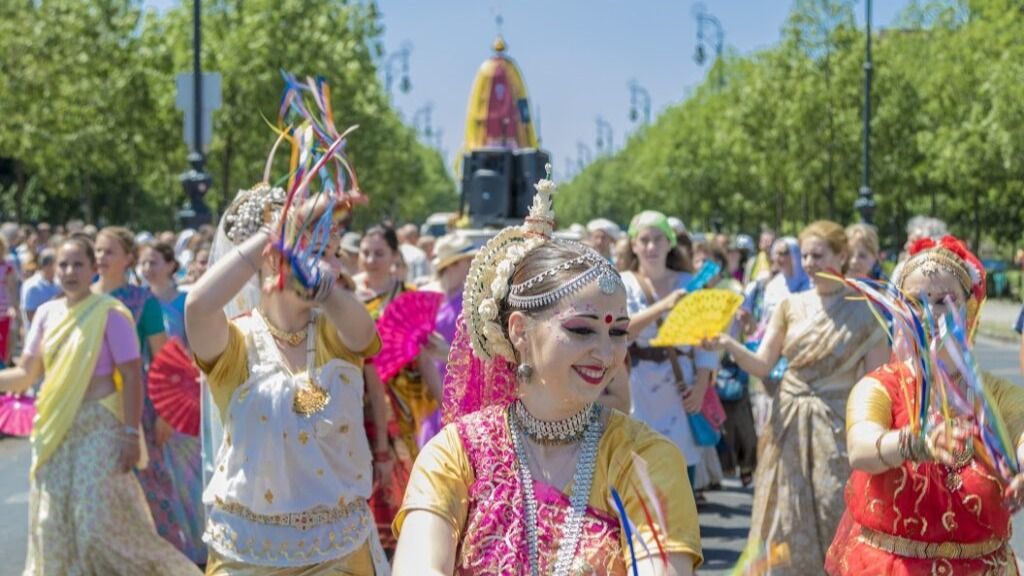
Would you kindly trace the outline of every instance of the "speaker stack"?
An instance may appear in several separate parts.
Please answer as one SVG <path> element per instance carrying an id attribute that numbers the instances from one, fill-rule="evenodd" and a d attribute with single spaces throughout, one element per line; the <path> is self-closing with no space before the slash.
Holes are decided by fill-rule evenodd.
<path id="1" fill-rule="evenodd" d="M 463 158 L 462 192 L 464 207 L 468 207 L 471 225 L 476 228 L 495 226 L 500 228 L 527 217 L 535 192 L 534 184 L 545 175 L 545 166 L 550 160 L 549 152 L 537 149 L 480 148 L 468 153 Z"/>

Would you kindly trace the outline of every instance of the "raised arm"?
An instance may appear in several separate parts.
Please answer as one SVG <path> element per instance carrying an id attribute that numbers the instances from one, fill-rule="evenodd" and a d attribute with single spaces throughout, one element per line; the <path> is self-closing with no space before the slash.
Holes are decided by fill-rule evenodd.
<path id="1" fill-rule="evenodd" d="M 634 340 L 651 324 L 657 321 L 660 316 L 668 312 L 686 295 L 686 291 L 681 289 L 677 289 L 657 302 L 638 313 L 630 316 L 630 321 L 628 331 L 628 336 L 630 340 Z"/>
<path id="2" fill-rule="evenodd" d="M 765 336 L 757 352 L 750 351 L 747 347 L 727 333 L 722 334 L 705 342 L 705 347 L 724 350 L 729 353 L 740 367 L 748 373 L 762 380 L 766 380 L 781 356 L 785 337 L 785 330 L 772 323 L 769 327 Z"/>
<path id="3" fill-rule="evenodd" d="M 323 304 L 322 309 L 337 331 L 342 343 L 350 350 L 357 352 L 364 351 L 373 344 L 376 333 L 375 323 L 363 304 L 356 298 L 353 292 L 336 285 L 326 300 Z"/>
<path id="4" fill-rule="evenodd" d="M 258 271 L 259 264 L 262 260 L 262 254 L 269 241 L 269 234 L 262 229 L 218 260 L 196 283 L 187 296 L 185 310 L 186 331 L 192 351 L 202 362 L 213 362 L 223 353 L 228 343 L 228 322 L 223 309 Z"/>

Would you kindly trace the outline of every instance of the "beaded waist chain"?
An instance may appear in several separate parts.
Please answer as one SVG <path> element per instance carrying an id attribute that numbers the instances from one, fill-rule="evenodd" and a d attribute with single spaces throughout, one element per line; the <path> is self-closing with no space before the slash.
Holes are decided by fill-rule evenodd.
<path id="1" fill-rule="evenodd" d="M 321 505 L 302 512 L 274 514 L 259 514 L 245 506 L 234 502 L 224 502 L 219 496 L 215 501 L 215 507 L 228 513 L 252 522 L 267 525 L 292 527 L 301 531 L 305 531 L 318 526 L 335 523 L 362 509 L 367 509 L 367 503 L 365 499 L 359 498 L 347 503 L 342 503 L 335 507 Z"/>
<path id="2" fill-rule="evenodd" d="M 862 527 L 859 539 L 868 545 L 895 555 L 911 558 L 928 559 L 942 558 L 949 559 L 974 559 L 983 557 L 993 553 L 1007 546 L 1007 541 L 995 538 L 973 543 L 946 542 L 936 543 L 913 540 Z"/>

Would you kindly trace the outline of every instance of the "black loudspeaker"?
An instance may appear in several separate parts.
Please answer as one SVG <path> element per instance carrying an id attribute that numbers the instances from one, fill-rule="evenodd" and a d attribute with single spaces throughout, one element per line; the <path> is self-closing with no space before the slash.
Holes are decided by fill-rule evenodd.
<path id="1" fill-rule="evenodd" d="M 478 220 L 482 223 L 486 223 L 499 221 L 507 217 L 509 201 L 509 189 L 507 176 L 491 170 L 483 169 L 475 172 L 470 184 L 469 213 L 474 221 Z"/>
<path id="2" fill-rule="evenodd" d="M 512 150 L 497 148 L 484 148 L 475 150 L 465 155 L 463 159 L 463 192 L 469 211 L 474 226 L 499 223 L 510 216 L 514 164 Z"/>
<path id="3" fill-rule="evenodd" d="M 511 218 L 524 218 L 528 216 L 529 210 L 536 192 L 535 185 L 538 181 L 546 176 L 545 166 L 550 162 L 550 156 L 548 152 L 542 150 L 529 148 L 514 151 L 514 165 L 515 179 Z"/>

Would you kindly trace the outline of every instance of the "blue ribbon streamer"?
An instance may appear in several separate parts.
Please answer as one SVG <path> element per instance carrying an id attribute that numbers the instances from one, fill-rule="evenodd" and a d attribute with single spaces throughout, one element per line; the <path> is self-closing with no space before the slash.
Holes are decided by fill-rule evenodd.
<path id="1" fill-rule="evenodd" d="M 629 548 L 632 561 L 632 570 L 634 576 L 639 576 L 635 551 L 633 541 L 633 532 L 632 527 L 621 498 L 616 488 L 612 487 L 610 491 L 619 514 L 623 521 L 622 522 Z"/>

